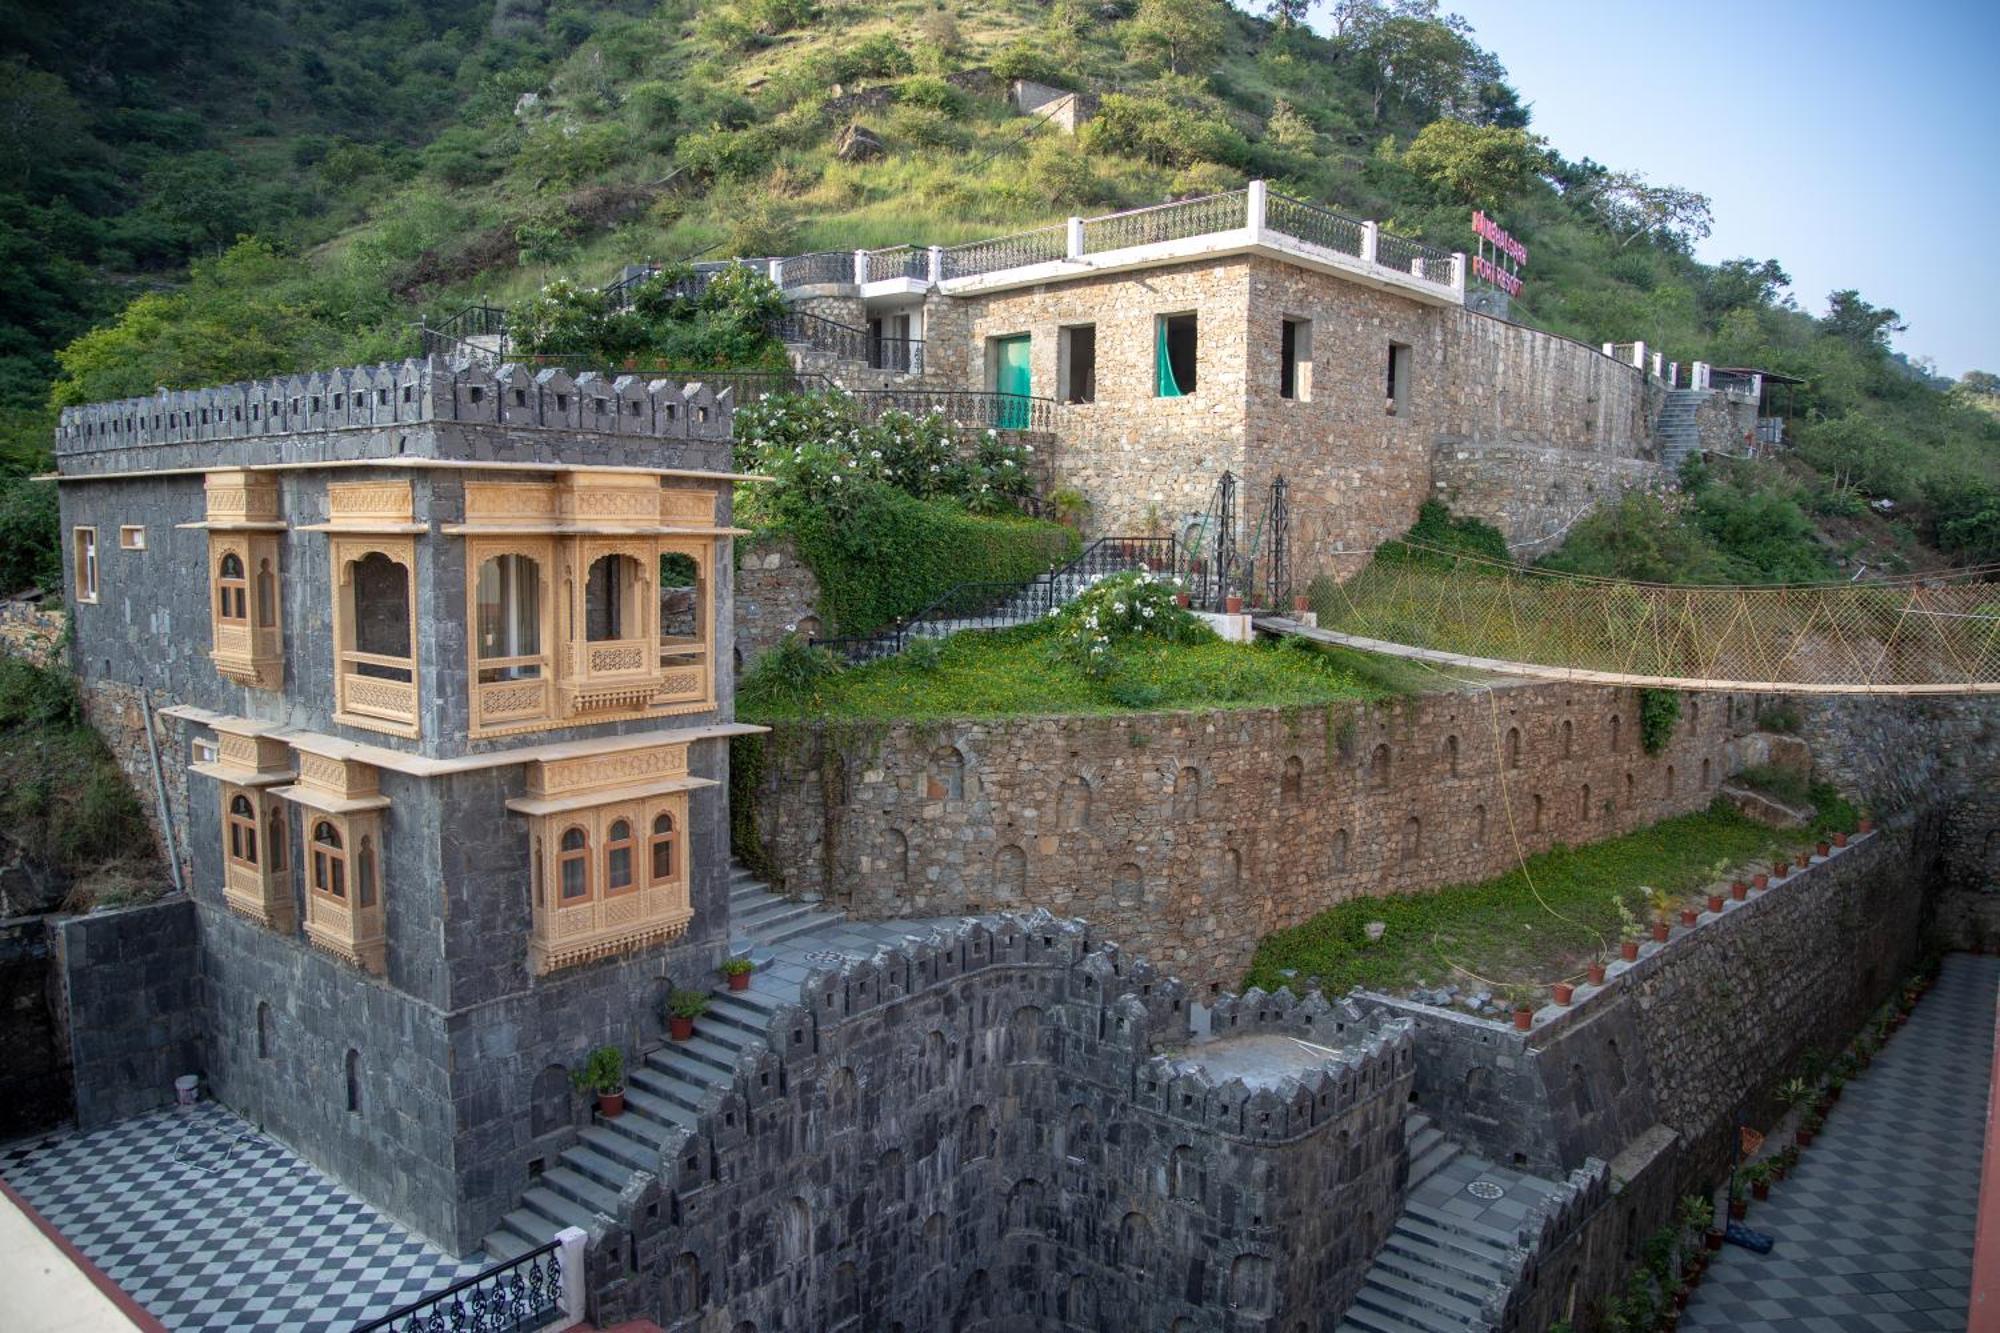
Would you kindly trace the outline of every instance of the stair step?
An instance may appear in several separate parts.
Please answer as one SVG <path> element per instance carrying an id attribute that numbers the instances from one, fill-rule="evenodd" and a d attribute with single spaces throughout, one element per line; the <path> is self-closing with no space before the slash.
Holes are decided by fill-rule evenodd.
<path id="1" fill-rule="evenodd" d="M 844 922 L 845 918 L 839 914 L 815 909 L 807 909 L 798 919 L 779 928 L 764 933 L 764 938 L 773 945 L 816 933 Z"/>
<path id="2" fill-rule="evenodd" d="M 1413 1283 L 1423 1289 L 1434 1289 L 1446 1296 L 1478 1306 L 1490 1294 L 1503 1288 L 1503 1284 L 1493 1275 L 1468 1273 L 1444 1261 L 1445 1252 L 1427 1248 L 1421 1254 L 1408 1244 L 1396 1244 L 1393 1232 L 1391 1239 L 1375 1257 L 1372 1271 Z"/>
<path id="3" fill-rule="evenodd" d="M 535 1243 L 517 1234 L 510 1227 L 502 1227 L 487 1236 L 481 1245 L 490 1265 L 496 1265 L 513 1259 L 536 1247 Z"/>
<path id="4" fill-rule="evenodd" d="M 616 1193 L 622 1189 L 635 1172 L 646 1168 L 633 1165 L 606 1153 L 593 1140 L 576 1144 L 564 1150 L 560 1157 L 564 1163 L 602 1187 Z"/>
<path id="5" fill-rule="evenodd" d="M 583 1143 L 608 1160 L 635 1170 L 653 1171 L 657 1169 L 659 1154 L 657 1145 L 644 1145 L 623 1134 L 601 1125 L 593 1125 L 584 1129 L 579 1136 Z"/>
<path id="6" fill-rule="evenodd" d="M 521 1201 L 530 1213 L 539 1215 L 547 1221 L 550 1234 L 568 1225 L 589 1230 L 597 1220 L 595 1210 L 580 1204 L 549 1189 L 534 1186 L 523 1193 Z"/>
<path id="7" fill-rule="evenodd" d="M 1440 1135 L 1439 1141 L 1431 1145 L 1420 1154 L 1413 1149 L 1409 1181 L 1411 1188 L 1427 1179 L 1448 1164 L 1460 1154 L 1458 1147 Z"/>
<path id="8" fill-rule="evenodd" d="M 1475 1265 L 1490 1271 L 1497 1278 L 1506 1272 L 1508 1249 L 1488 1241 L 1458 1235 L 1409 1216 L 1407 1211 L 1396 1223 L 1391 1235 L 1402 1236 L 1403 1242 L 1414 1248 L 1436 1250 L 1442 1255 L 1449 1255 L 1458 1266 Z"/>
<path id="9" fill-rule="evenodd" d="M 642 1121 L 649 1121 L 661 1131 L 660 1138 L 664 1142 L 665 1132 L 675 1128 L 694 1129 L 698 1127 L 698 1112 L 653 1093 L 628 1086 L 626 1115 L 614 1120 L 613 1125 L 636 1113 Z"/>
<path id="10" fill-rule="evenodd" d="M 691 1114 L 699 1114 L 715 1101 L 712 1090 L 720 1078 L 715 1075 L 715 1082 L 710 1081 L 712 1073 L 701 1066 L 665 1067 L 658 1065 L 646 1065 L 632 1070 L 627 1076 L 631 1087 L 636 1088 L 644 1095 L 672 1102 Z"/>
<path id="11" fill-rule="evenodd" d="M 1515 1238 L 1514 1233 L 1454 1215 L 1412 1200 L 1406 1206 L 1405 1217 L 1464 1239 L 1506 1249 L 1513 1245 Z"/>
<path id="12" fill-rule="evenodd" d="M 1378 1264 L 1372 1267 L 1357 1300 L 1410 1317 L 1405 1311 L 1412 1309 L 1441 1313 L 1449 1323 L 1468 1325 L 1479 1319 L 1481 1311 L 1479 1300 L 1468 1301 L 1437 1285 L 1384 1269 Z"/>
<path id="13" fill-rule="evenodd" d="M 540 1178 L 545 1187 L 587 1209 L 615 1218 L 620 1214 L 618 1190 L 593 1180 L 570 1166 L 560 1166 L 545 1171 Z"/>
<path id="14" fill-rule="evenodd" d="M 506 1245 L 518 1245 L 517 1254 L 536 1248 L 553 1239 L 560 1228 L 551 1225 L 546 1217 L 524 1208 L 509 1212 L 503 1218 L 501 1228 L 488 1238 L 489 1245 L 498 1237 Z"/>
<path id="15" fill-rule="evenodd" d="M 1432 1311 L 1397 1312 L 1360 1304 L 1359 1294 L 1346 1313 L 1341 1328 L 1359 1333 L 1448 1333 L 1466 1327 Z"/>
<path id="16" fill-rule="evenodd" d="M 1376 1264 L 1387 1264 L 1400 1270 L 1422 1267 L 1435 1274 L 1450 1274 L 1456 1280 L 1484 1290 L 1498 1289 L 1506 1284 L 1508 1271 L 1496 1255 L 1477 1256 L 1456 1248 L 1418 1239 L 1400 1229 L 1393 1231 L 1376 1257 Z"/>

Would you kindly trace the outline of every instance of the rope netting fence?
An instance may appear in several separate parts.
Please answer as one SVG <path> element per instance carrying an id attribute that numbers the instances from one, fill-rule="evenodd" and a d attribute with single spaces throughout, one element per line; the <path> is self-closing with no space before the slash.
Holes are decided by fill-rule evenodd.
<path id="1" fill-rule="evenodd" d="M 2000 582 L 2000 566 L 1858 583 L 1751 586 L 1651 584 L 1539 571 L 1409 541 L 1384 548 L 1369 565 L 1343 583 L 1327 576 L 1311 580 L 1306 596 L 1325 636 L 1419 660 L 1462 666 L 1518 668 L 1520 673 L 1674 688 L 1817 693 L 1934 694 L 2000 692 Z"/>

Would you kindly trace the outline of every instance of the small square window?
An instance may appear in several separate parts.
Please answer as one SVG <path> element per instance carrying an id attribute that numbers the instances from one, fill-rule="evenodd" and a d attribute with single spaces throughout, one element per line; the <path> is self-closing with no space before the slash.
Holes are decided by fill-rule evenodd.
<path id="1" fill-rule="evenodd" d="M 126 525 L 119 528 L 119 543 L 122 550 L 141 551 L 147 549 L 146 529 L 139 525 Z"/>
<path id="2" fill-rule="evenodd" d="M 192 742 L 192 751 L 193 761 L 197 763 L 213 763 L 217 761 L 219 752 L 216 740 L 196 737 Z"/>

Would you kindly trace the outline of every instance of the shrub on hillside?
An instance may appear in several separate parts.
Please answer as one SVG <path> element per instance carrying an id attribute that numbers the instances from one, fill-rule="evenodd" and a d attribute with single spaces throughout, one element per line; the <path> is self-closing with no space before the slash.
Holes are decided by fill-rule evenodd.
<path id="1" fill-rule="evenodd" d="M 1114 93 L 1104 97 L 1095 116 L 1084 126 L 1080 136 L 1087 150 L 1132 156 L 1157 165 L 1180 168 L 1204 161 L 1235 167 L 1247 165 L 1250 147 L 1241 132 L 1225 119 L 1153 95 Z"/>
<path id="2" fill-rule="evenodd" d="M 1454 516 L 1443 502 L 1431 499 L 1420 506 L 1418 518 L 1402 538 L 1382 544 L 1377 551 L 1377 558 L 1415 562 L 1446 560 L 1455 555 L 1469 556 L 1502 564 L 1512 563 L 1503 533 L 1489 523 L 1469 516 Z"/>
<path id="3" fill-rule="evenodd" d="M 962 97 L 958 90 L 942 78 L 932 74 L 918 74 L 905 79 L 898 85 L 896 94 L 899 102 L 929 109 L 949 115 L 958 115 L 962 108 Z"/>
<path id="4" fill-rule="evenodd" d="M 1114 675 L 1119 669 L 1118 647 L 1136 638 L 1181 643 L 1213 640 L 1215 632 L 1174 600 L 1181 586 L 1178 578 L 1162 578 L 1143 570 L 1101 578 L 1069 604 L 1051 612 L 1058 650 L 1066 660 L 1090 677 L 1102 679 Z"/>

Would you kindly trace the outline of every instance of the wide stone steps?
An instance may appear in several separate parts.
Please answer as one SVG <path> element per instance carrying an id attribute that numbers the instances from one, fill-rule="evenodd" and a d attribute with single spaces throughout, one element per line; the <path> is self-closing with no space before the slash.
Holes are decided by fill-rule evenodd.
<path id="1" fill-rule="evenodd" d="M 1376 1255 L 1358 1293 L 1338 1326 L 1337 1333 L 1460 1333 L 1491 1328 L 1483 1313 L 1487 1300 L 1506 1291 L 1512 1235 L 1470 1219 L 1457 1217 L 1415 1197 L 1421 1184 L 1466 1154 L 1422 1113 L 1412 1111 L 1406 1122 L 1406 1140 L 1412 1162 L 1404 1210 Z"/>
<path id="2" fill-rule="evenodd" d="M 1662 459 L 1668 466 L 1678 468 L 1687 457 L 1699 449 L 1699 436 L 1696 422 L 1700 405 L 1708 395 L 1706 391 L 1693 389 L 1674 389 L 1668 391 L 1655 425 L 1655 435 L 1661 445 Z"/>

